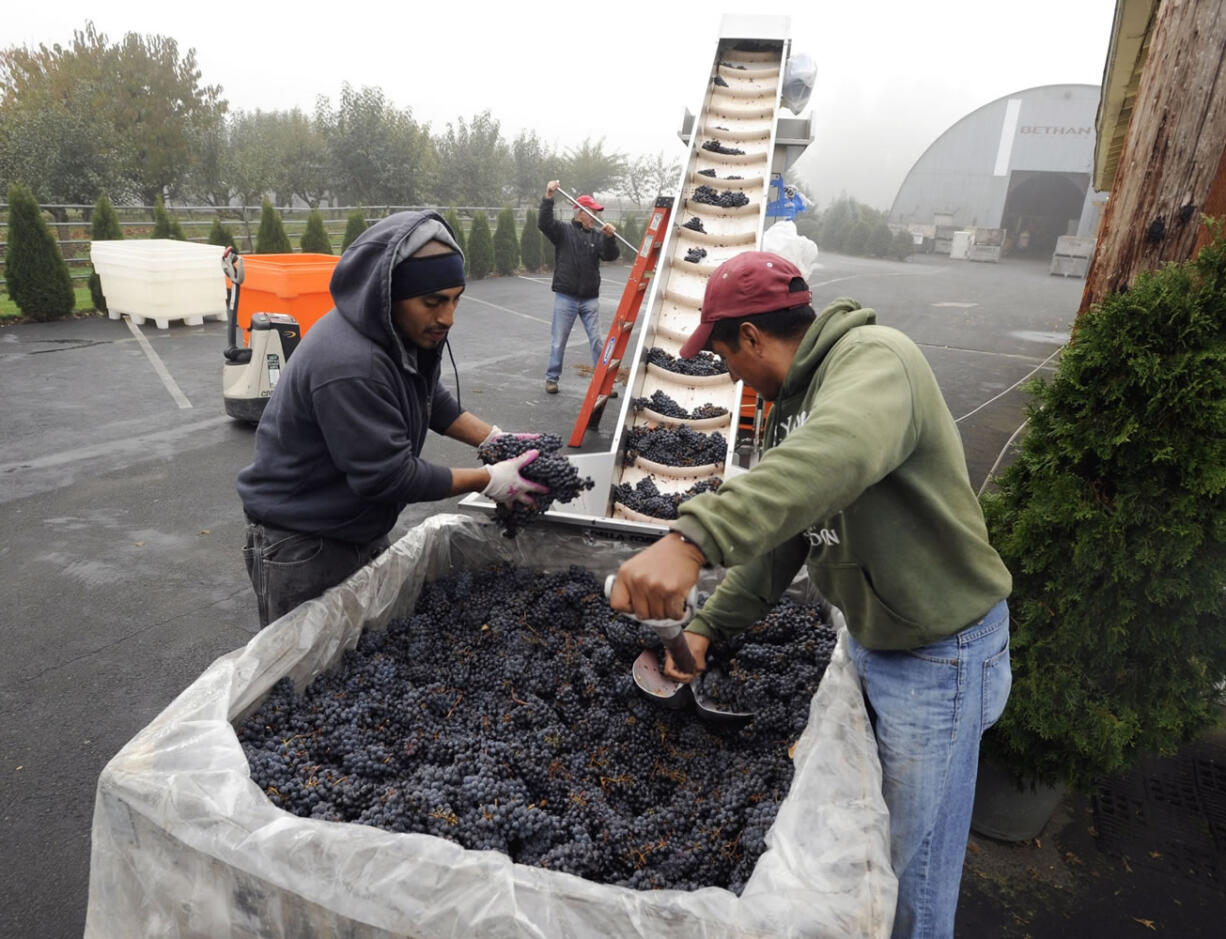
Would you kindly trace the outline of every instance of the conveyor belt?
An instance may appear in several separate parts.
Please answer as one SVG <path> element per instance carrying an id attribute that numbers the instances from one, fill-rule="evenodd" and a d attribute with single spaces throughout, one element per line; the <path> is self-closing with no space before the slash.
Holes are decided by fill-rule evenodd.
<path id="1" fill-rule="evenodd" d="M 771 174 L 785 169 L 781 155 L 797 156 L 808 141 L 793 128 L 778 136 L 779 117 L 784 72 L 789 52 L 787 17 L 725 15 L 699 113 L 688 132 L 689 151 L 660 258 L 639 321 L 637 347 L 625 360 L 629 375 L 610 451 L 568 455 L 581 474 L 592 477 L 596 486 L 573 502 L 548 511 L 544 517 L 554 521 L 653 536 L 666 528 L 668 520 L 637 513 L 613 499 L 614 487 L 622 483 L 635 485 L 649 476 L 662 493 L 683 493 L 695 484 L 743 472 L 733 461 L 743 388 L 725 373 L 711 376 L 682 375 L 648 362 L 650 350 L 658 349 L 674 357 L 699 322 L 699 309 L 708 276 L 727 258 L 759 246 L 766 218 Z M 721 433 L 728 446 L 723 463 L 682 467 L 647 461 L 626 451 L 626 435 L 633 427 L 684 425 L 702 433 Z M 632 406 L 635 399 L 650 398 L 658 390 L 689 412 L 707 403 L 726 410 L 722 417 L 682 421 Z M 480 496 L 469 496 L 461 503 L 491 512 L 494 505 Z M 744 203 L 739 205 L 709 204 L 702 195 L 713 195 L 716 201 Z M 695 218 L 702 230 L 686 227 Z"/>
<path id="2" fill-rule="evenodd" d="M 672 228 L 657 270 L 654 297 L 648 306 L 627 388 L 631 391 L 623 407 L 621 430 L 616 444 L 612 483 L 635 485 L 648 476 L 662 493 L 683 493 L 697 482 L 734 473 L 733 453 L 743 388 L 726 374 L 703 376 L 684 375 L 647 362 L 647 352 L 655 347 L 674 356 L 699 323 L 699 309 L 708 276 L 727 258 L 758 246 L 765 217 L 787 40 L 746 40 L 726 36 L 719 41 L 702 107 L 693 125 L 687 165 L 681 179 L 681 193 L 671 219 Z M 700 467 L 670 466 L 626 454 L 625 433 L 629 427 L 675 427 L 683 424 L 703 433 L 720 433 L 728 445 L 724 463 Z M 653 410 L 633 408 L 635 398 L 648 398 L 661 391 L 687 411 L 708 403 L 725 410 L 724 417 L 690 420 L 667 417 Z M 663 526 L 666 521 L 638 513 L 610 497 L 610 516 L 629 521 Z M 726 205 L 711 204 L 710 199 L 718 199 Z"/>

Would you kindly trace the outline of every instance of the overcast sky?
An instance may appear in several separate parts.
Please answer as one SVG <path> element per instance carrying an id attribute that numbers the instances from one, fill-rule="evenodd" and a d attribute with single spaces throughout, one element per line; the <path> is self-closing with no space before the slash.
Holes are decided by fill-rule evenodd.
<path id="1" fill-rule="evenodd" d="M 619 0 L 615 3 L 505 2 L 362 4 L 247 0 L 225 4 L 56 0 L 23 5 L 19 15 L 0 17 L 0 46 L 67 43 L 88 18 L 113 42 L 128 32 L 162 34 L 196 51 L 204 82 L 220 85 L 232 109 L 303 109 L 310 113 L 319 94 L 337 101 L 342 84 L 381 87 L 393 104 L 436 128 L 489 109 L 510 140 L 522 129 L 534 129 L 559 151 L 603 137 L 606 150 L 635 155 L 662 152 L 681 161 L 686 152 L 677 135 L 685 109 L 697 110 L 706 88 L 724 13 L 790 16 L 792 53 L 808 53 L 818 64 L 817 85 L 805 114 L 811 117 L 815 140 L 801 160 L 803 192 L 824 205 L 842 192 L 886 210 L 909 168 L 938 135 L 969 112 L 1007 94 L 1039 85 L 1068 83 L 1101 84 L 1116 0 L 940 0 L 803 0 L 794 4 L 705 0 Z"/>

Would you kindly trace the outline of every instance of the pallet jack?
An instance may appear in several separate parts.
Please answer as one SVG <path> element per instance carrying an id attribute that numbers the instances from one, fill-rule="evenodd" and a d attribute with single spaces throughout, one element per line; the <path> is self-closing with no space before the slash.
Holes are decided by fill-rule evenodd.
<path id="1" fill-rule="evenodd" d="M 228 247 L 222 257 L 222 269 L 232 286 L 227 307 L 227 345 L 223 354 L 222 388 L 225 412 L 231 418 L 254 425 L 258 422 L 276 386 L 282 368 L 300 341 L 299 323 L 288 314 L 260 312 L 252 314 L 246 347 L 237 346 L 239 296 L 244 276 L 242 260 L 236 248 Z"/>

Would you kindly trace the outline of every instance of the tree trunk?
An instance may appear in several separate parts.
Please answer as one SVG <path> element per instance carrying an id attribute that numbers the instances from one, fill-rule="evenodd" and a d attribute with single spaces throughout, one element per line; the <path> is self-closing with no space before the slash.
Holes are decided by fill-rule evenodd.
<path id="1" fill-rule="evenodd" d="M 1157 11 L 1149 52 L 1139 83 L 1136 102 L 1102 224 L 1101 233 L 1087 276 L 1080 312 L 1112 293 L 1127 288 L 1138 274 L 1169 261 L 1188 260 L 1209 237 L 1201 215 L 1226 210 L 1226 9 L 1221 0 L 1163 0 Z"/>

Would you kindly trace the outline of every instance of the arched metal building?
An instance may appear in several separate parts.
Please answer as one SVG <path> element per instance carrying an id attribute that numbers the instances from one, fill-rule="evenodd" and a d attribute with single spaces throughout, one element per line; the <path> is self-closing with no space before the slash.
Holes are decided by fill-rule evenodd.
<path id="1" fill-rule="evenodd" d="M 1001 229 L 1005 253 L 1050 256 L 1060 235 L 1094 238 L 1106 195 L 1091 188 L 1095 146 L 1095 121 L 1101 92 L 1097 85 L 1065 84 L 1036 87 L 1002 97 L 968 114 L 943 133 L 915 163 L 900 188 L 890 212 L 890 222 L 927 233 L 935 229 L 937 249 L 948 251 L 948 236 L 954 229 Z"/>

